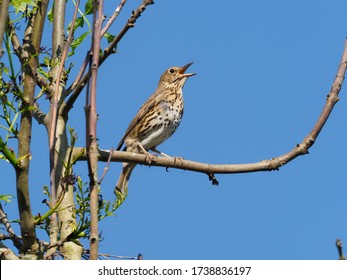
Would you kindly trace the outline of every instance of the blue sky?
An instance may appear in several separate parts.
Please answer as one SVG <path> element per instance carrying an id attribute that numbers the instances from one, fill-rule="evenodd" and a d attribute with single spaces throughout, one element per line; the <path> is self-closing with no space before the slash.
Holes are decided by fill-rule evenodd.
<path id="1" fill-rule="evenodd" d="M 156 0 L 144 13 L 118 46 L 118 53 L 114 55 L 100 68 L 98 84 L 98 135 L 100 148 L 109 149 L 117 145 L 130 121 L 142 104 L 155 89 L 160 76 L 167 67 L 194 62 L 190 69 L 198 74 L 188 80 L 184 89 L 185 111 L 181 125 L 174 135 L 158 148 L 165 153 L 191 160 L 212 163 L 248 163 L 272 158 L 289 151 L 310 132 L 319 115 L 332 84 L 342 53 L 347 32 L 346 1 L 254 1 L 189 1 L 185 0 L 165 1 Z M 180 170 L 141 166 L 135 168 L 129 184 L 129 196 L 114 217 L 100 223 L 103 239 L 99 252 L 117 255 L 135 256 L 141 252 L 145 259 L 337 259 L 336 238 L 340 238 L 347 245 L 347 233 L 346 144 L 347 94 L 345 85 L 340 94 L 341 98 L 309 154 L 296 159 L 278 171 L 248 174 L 217 175 L 219 186 L 212 186 L 206 175 Z M 31 186 L 34 212 L 44 212 L 42 186 L 49 183 L 47 145 L 44 127 L 36 126 L 34 132 Z M 83 95 L 71 114 L 69 125 L 79 132 L 79 145 L 84 146 L 84 100 Z M 112 199 L 114 186 L 121 169 L 121 163 L 112 163 L 102 186 L 103 199 Z M 0 162 L 1 174 L 12 174 L 2 179 L 2 193 L 14 193 L 14 172 L 4 162 Z M 117 34 L 132 10 L 141 2 L 129 0 L 110 33 Z M 74 170 L 87 181 L 86 163 L 79 163 Z M 15 201 L 5 206 L 11 220 L 17 217 Z M 115 8 L 113 1 L 106 1 L 105 14 L 109 16 Z M 79 65 L 86 52 L 80 50 L 73 59 Z M 100 163 L 100 175 L 104 166 Z"/>

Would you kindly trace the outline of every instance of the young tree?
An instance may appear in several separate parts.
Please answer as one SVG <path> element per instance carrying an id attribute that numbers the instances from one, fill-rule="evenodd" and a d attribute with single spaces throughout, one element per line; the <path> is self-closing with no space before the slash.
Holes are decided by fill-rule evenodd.
<path id="1" fill-rule="evenodd" d="M 57 0 L 51 3 L 47 0 L 39 0 L 15 1 L 3 0 L 1 4 L 0 35 L 4 48 L 1 52 L 2 57 L 0 87 L 1 123 L 0 145 L 1 159 L 6 161 L 15 169 L 16 179 L 16 192 L 21 233 L 19 235 L 13 231 L 1 205 L 0 212 L 1 221 L 5 226 L 8 235 L 1 235 L 2 241 L 9 238 L 21 254 L 17 255 L 2 242 L 0 250 L 4 259 L 51 259 L 61 255 L 66 259 L 81 259 L 86 253 L 90 259 L 98 259 L 98 247 L 99 237 L 98 222 L 112 214 L 124 202 L 125 196 L 117 191 L 115 201 L 109 202 L 100 199 L 100 191 L 103 175 L 98 177 L 98 162 L 126 162 L 183 169 L 207 174 L 213 185 L 218 183 L 215 174 L 225 174 L 275 170 L 301 155 L 306 154 L 315 141 L 334 107 L 345 75 L 347 60 L 347 46 L 345 48 L 337 74 L 321 114 L 315 125 L 302 142 L 290 151 L 274 158 L 255 163 L 214 165 L 168 157 L 148 158 L 148 154 L 106 150 L 98 148 L 97 135 L 97 109 L 96 105 L 98 68 L 116 51 L 117 46 L 148 6 L 155 3 L 151 0 L 144 0 L 131 14 L 116 37 L 107 32 L 116 20 L 126 2 L 122 0 L 114 9 L 112 16 L 106 20 L 103 14 L 103 0 L 95 1 L 90 0 L 85 3 Z M 48 210 L 44 214 L 33 216 L 30 198 L 29 170 L 31 157 L 31 134 L 35 125 L 43 125 L 46 129 L 49 146 L 50 183 L 46 189 Z M 76 147 L 76 132 L 69 128 L 68 121 L 70 112 L 84 89 L 86 91 L 85 114 L 86 132 L 85 147 Z M 78 161 L 88 161 L 89 188 L 85 187 L 82 178 L 74 175 L 74 164 Z M 69 59 L 84 44 L 88 44 L 86 38 L 91 38 L 91 44 L 84 60 L 75 65 L 69 64 Z M 49 48 L 42 40 L 45 28 L 49 21 L 53 25 L 52 38 Z M 37 227 L 44 228 L 48 234 L 48 240 L 37 240 Z M 80 238 L 89 238 L 90 248 L 85 250 L 80 242 Z M 72 18 L 68 19 L 67 12 L 69 5 L 75 6 Z M 9 144 L 10 139 L 17 141 L 17 148 L 13 150 Z M 70 77 L 70 71 L 79 66 L 76 77 Z M 92 23 L 88 29 L 83 24 L 91 19 Z M 1 200 L 8 200 L 9 196 L 3 195 Z M 47 106 L 46 113 L 39 108 Z M 76 30 L 84 30 L 76 36 Z"/>

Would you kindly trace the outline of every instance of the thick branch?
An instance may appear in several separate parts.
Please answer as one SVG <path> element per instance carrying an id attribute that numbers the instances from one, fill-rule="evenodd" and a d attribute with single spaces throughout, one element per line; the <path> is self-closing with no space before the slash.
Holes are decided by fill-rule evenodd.
<path id="1" fill-rule="evenodd" d="M 15 255 L 13 251 L 8 248 L 1 242 L 0 243 L 0 259 L 3 260 L 19 260 L 19 257 Z"/>
<path id="2" fill-rule="evenodd" d="M 37 64 L 37 56 L 40 47 L 44 25 L 46 12 L 48 1 L 40 1 L 35 13 L 30 19 L 26 28 L 23 43 L 21 50 L 21 54 L 23 65 L 24 89 L 22 99 L 23 103 L 20 123 L 20 127 L 18 135 L 18 157 L 20 160 L 20 164 L 16 171 L 16 176 L 17 196 L 20 218 L 21 233 L 23 241 L 22 251 L 28 258 L 31 253 L 33 258 L 42 257 L 36 242 L 36 235 L 34 222 L 32 214 L 29 193 L 29 177 L 30 153 L 32 126 L 32 116 L 29 108 L 34 105 L 34 95 L 36 84 L 34 74 Z"/>
<path id="3" fill-rule="evenodd" d="M 55 83 L 53 96 L 51 96 L 52 100 L 50 108 L 50 115 L 49 138 L 50 160 L 51 188 L 51 192 L 53 199 L 53 205 L 55 202 L 56 193 L 55 178 L 55 166 L 54 159 L 56 147 L 55 148 L 56 138 L 56 130 L 58 114 L 58 107 L 60 102 L 62 89 L 60 85 L 61 79 L 63 72 L 64 66 L 68 51 L 72 39 L 73 33 L 72 27 L 67 41 L 64 46 L 64 29 L 65 11 L 66 5 L 65 1 L 56 1 L 54 7 L 54 11 L 55 17 L 53 27 L 53 60 L 57 62 L 59 61 L 59 64 L 53 68 L 54 78 Z M 73 26 L 76 18 L 78 8 L 79 0 L 76 6 L 71 26 Z"/>
<path id="4" fill-rule="evenodd" d="M 66 0 L 54 2 L 53 49 L 53 59 L 56 63 L 53 69 L 54 94 L 51 98 L 52 100 L 50 108 L 50 125 L 49 129 L 50 163 L 51 197 L 51 207 L 53 208 L 57 202 L 56 194 L 64 191 L 65 195 L 60 205 L 63 210 L 52 214 L 50 226 L 50 241 L 53 245 L 58 239 L 58 230 L 60 234 L 59 238 L 64 239 L 74 230 L 74 225 L 76 221 L 74 214 L 71 210 L 73 203 L 73 189 L 67 186 L 63 181 L 64 177 L 68 175 L 63 162 L 66 156 L 67 145 L 66 122 L 67 118 L 61 117 L 61 105 L 64 99 L 63 88 L 65 83 L 64 72 L 64 65 L 73 36 L 73 29 L 71 28 L 66 42 L 64 29 Z M 73 242 L 67 242 L 61 249 L 66 259 L 79 259 L 81 254 L 81 246 Z M 80 1 L 76 1 L 75 8 L 71 24 L 73 27 L 76 18 Z M 55 248 L 51 247 L 46 254 L 49 256 L 54 252 Z M 57 222 L 56 215 L 58 215 L 59 226 Z"/>
<path id="5" fill-rule="evenodd" d="M 308 153 L 309 148 L 313 145 L 339 98 L 338 97 L 345 75 L 347 64 L 347 39 L 345 42 L 345 47 L 340 64 L 338 68 L 337 74 L 332 86 L 331 90 L 327 97 L 326 102 L 318 119 L 311 132 L 305 137 L 301 143 L 296 145 L 293 149 L 286 153 L 271 159 L 263 160 L 259 162 L 242 164 L 213 164 L 191 161 L 179 158 L 158 157 L 154 162 L 148 163 L 147 157 L 143 154 L 116 151 L 112 151 L 111 161 L 118 162 L 132 162 L 147 165 L 181 169 L 208 174 L 213 182 L 217 183 L 212 175 L 217 174 L 248 173 L 249 172 L 268 171 L 277 170 L 297 157 Z M 75 148 L 73 153 L 76 157 L 75 160 L 86 160 L 87 156 L 84 148 Z M 99 160 L 106 162 L 109 160 L 110 151 L 103 150 L 99 150 Z"/>

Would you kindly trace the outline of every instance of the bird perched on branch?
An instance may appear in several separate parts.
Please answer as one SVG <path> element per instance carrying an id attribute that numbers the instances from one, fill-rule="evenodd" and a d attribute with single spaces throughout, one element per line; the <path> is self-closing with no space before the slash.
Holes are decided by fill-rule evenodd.
<path id="1" fill-rule="evenodd" d="M 184 109 L 182 90 L 187 79 L 197 73 L 186 73 L 186 69 L 193 63 L 189 63 L 181 67 L 172 67 L 166 70 L 162 75 L 160 79 L 156 90 L 147 100 L 142 106 L 128 127 L 123 137 L 120 141 L 117 150 L 120 150 L 124 142 L 126 147 L 125 150 L 128 152 L 143 153 L 150 161 L 154 155 L 149 154 L 147 150 L 151 150 L 164 156 L 168 156 L 155 148 L 169 138 L 176 130 L 180 123 Z M 136 165 L 135 163 L 123 163 L 123 168 L 115 188 L 116 196 L 124 199 L 128 191 L 128 181 L 131 174 Z"/>

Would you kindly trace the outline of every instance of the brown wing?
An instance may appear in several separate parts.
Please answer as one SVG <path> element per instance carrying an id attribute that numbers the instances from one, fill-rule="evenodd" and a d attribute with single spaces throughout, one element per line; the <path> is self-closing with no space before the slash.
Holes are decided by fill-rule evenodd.
<path id="1" fill-rule="evenodd" d="M 164 94 L 164 90 L 162 89 L 157 89 L 157 91 L 151 95 L 139 110 L 129 125 L 124 135 L 120 141 L 118 145 L 117 150 L 120 150 L 125 140 L 128 136 L 133 130 L 136 125 L 152 110 L 152 108 L 156 106 L 156 104 L 160 103 L 161 100 L 163 100 Z"/>

